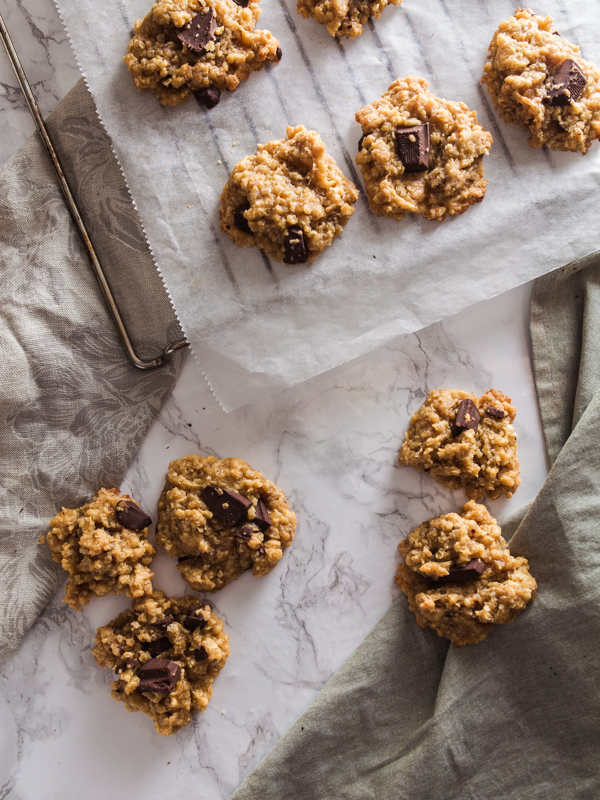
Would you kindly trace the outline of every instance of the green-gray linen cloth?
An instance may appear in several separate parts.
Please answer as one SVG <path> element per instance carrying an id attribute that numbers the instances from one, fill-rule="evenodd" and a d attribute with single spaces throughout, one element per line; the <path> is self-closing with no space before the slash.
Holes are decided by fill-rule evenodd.
<path id="1" fill-rule="evenodd" d="M 48 530 L 48 521 L 62 506 L 75 507 L 88 500 L 101 485 L 118 487 L 147 429 L 170 390 L 183 362 L 182 350 L 164 367 L 152 372 L 140 372 L 128 362 L 59 189 L 50 160 L 36 134 L 0 170 L 0 661 L 10 656 L 64 578 L 64 570 L 50 559 L 48 549 L 37 545 L 38 538 Z M 46 122 L 139 354 L 146 358 L 157 355 L 166 344 L 183 336 L 155 265 L 108 137 L 98 119 L 94 103 L 81 78 Z"/>
<path id="2" fill-rule="evenodd" d="M 536 280 L 532 293 L 530 323 L 536 382 L 551 471 L 511 540 L 511 552 L 527 556 L 540 588 L 536 599 L 511 625 L 498 627 L 483 643 L 456 649 L 430 631 L 419 630 L 401 595 L 358 649 L 324 687 L 313 703 L 234 794 L 232 800 L 568 800 L 598 800 L 600 793 L 600 389 L 600 259 L 597 254 Z M 510 533 L 517 527 L 513 519 L 503 527 Z"/>

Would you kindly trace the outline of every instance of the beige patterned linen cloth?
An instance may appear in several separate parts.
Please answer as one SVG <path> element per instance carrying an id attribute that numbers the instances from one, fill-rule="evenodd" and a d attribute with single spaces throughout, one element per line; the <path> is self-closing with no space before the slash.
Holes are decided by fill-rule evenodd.
<path id="1" fill-rule="evenodd" d="M 40 536 L 47 531 L 48 520 L 63 506 L 78 507 L 101 486 L 118 487 L 149 426 L 169 392 L 183 363 L 183 351 L 176 354 L 167 366 L 151 372 L 140 372 L 127 359 L 58 186 L 51 163 L 36 133 L 0 171 L 0 661 L 10 656 L 64 578 L 64 571 L 50 560 L 48 549 L 36 546 Z M 166 345 L 183 335 L 149 250 L 139 219 L 112 151 L 111 142 L 98 119 L 94 102 L 81 79 L 46 120 L 50 133 L 140 357 L 155 357 Z"/>
<path id="2" fill-rule="evenodd" d="M 430 631 L 419 630 L 401 595 L 355 653 L 329 681 L 312 704 L 234 794 L 232 800 L 552 800 L 596 800 L 600 795 L 599 743 L 600 736 L 600 254 L 594 254 L 535 281 L 531 302 L 530 325 L 536 383 L 551 472 L 528 512 L 503 523 L 513 553 L 526 556 L 539 586 L 538 598 L 510 625 L 498 627 L 483 643 L 456 649 Z"/>

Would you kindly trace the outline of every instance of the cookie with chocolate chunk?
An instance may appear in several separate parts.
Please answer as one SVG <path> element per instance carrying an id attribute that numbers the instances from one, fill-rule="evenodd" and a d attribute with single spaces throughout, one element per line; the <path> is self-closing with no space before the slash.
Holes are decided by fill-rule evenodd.
<path id="1" fill-rule="evenodd" d="M 159 590 L 150 595 L 134 600 L 131 607 L 105 626 L 100 627 L 96 634 L 93 653 L 98 665 L 114 670 L 117 677 L 111 685 L 111 695 L 117 701 L 124 703 L 129 712 L 141 711 L 152 719 L 157 730 L 162 736 L 172 734 L 189 723 L 194 711 L 205 711 L 211 696 L 213 682 L 223 667 L 229 654 L 228 636 L 224 631 L 222 622 L 209 605 L 194 597 L 168 598 Z"/>
<path id="2" fill-rule="evenodd" d="M 459 514 L 451 513 L 427 521 L 410 533 L 407 539 L 400 542 L 399 549 L 405 560 L 398 567 L 396 582 L 408 599 L 409 606 L 421 628 L 430 628 L 448 639 L 457 647 L 482 641 L 497 625 L 511 623 L 536 595 L 537 583 L 530 573 L 527 559 L 511 555 L 497 523 L 484 506 L 469 500 Z"/>
<path id="3" fill-rule="evenodd" d="M 464 488 L 469 497 L 476 500 L 487 496 L 494 499 L 503 494 L 510 498 L 521 483 L 517 452 L 517 436 L 513 426 L 516 410 L 508 397 L 498 390 L 491 389 L 481 397 L 459 390 L 442 389 L 429 392 L 424 404 L 412 415 L 399 458 L 401 464 L 414 467 L 431 475 L 440 483 L 450 489 Z"/>
<path id="4" fill-rule="evenodd" d="M 93 596 L 100 597 L 110 594 L 124 593 L 129 597 L 138 597 L 151 592 L 153 572 L 148 568 L 157 550 L 146 540 L 151 519 L 128 494 L 121 495 L 118 490 L 101 488 L 91 501 L 76 509 L 63 508 L 50 522 L 51 530 L 40 542 L 46 541 L 53 559 L 69 573 L 64 599 L 73 609 L 78 610 L 88 603 Z"/>
<path id="5" fill-rule="evenodd" d="M 286 138 L 258 145 L 257 153 L 245 158 L 235 166 L 221 195 L 220 220 L 221 230 L 240 246 L 257 246 L 271 259 L 293 265 L 311 262 L 339 236 L 354 211 L 353 206 L 358 196 L 358 190 L 343 174 L 332 157 L 327 154 L 324 143 L 316 132 L 307 130 L 301 126 L 287 128 Z"/>
<path id="6" fill-rule="evenodd" d="M 477 122 L 477 114 L 461 102 L 450 101 L 437 97 L 428 91 L 428 82 L 416 75 L 394 81 L 381 98 L 356 112 L 356 120 L 363 128 L 356 161 L 362 172 L 371 210 L 376 214 L 400 220 L 407 214 L 419 214 L 430 220 L 442 221 L 449 215 L 461 214 L 471 206 L 483 200 L 488 182 L 484 177 L 483 157 L 489 153 L 493 137 Z"/>
<path id="7" fill-rule="evenodd" d="M 355 38 L 363 32 L 363 27 L 372 17 L 378 19 L 388 4 L 401 5 L 403 0 L 334 0 L 297 0 L 297 12 L 306 18 L 313 17 L 315 21 L 326 26 L 327 31 L 333 36 L 339 38 Z"/>
<path id="8" fill-rule="evenodd" d="M 545 145 L 557 150 L 587 152 L 594 139 L 600 138 L 600 69 L 582 58 L 579 47 L 569 42 L 555 31 L 552 16 L 540 17 L 529 9 L 518 8 L 513 16 L 501 23 L 491 42 L 482 80 L 487 86 L 499 113 L 505 122 L 518 126 L 530 133 L 529 146 L 535 148 Z"/>
<path id="9" fill-rule="evenodd" d="M 220 459 L 192 455 L 171 462 L 158 506 L 157 541 L 170 556 L 179 558 L 178 569 L 191 588 L 197 591 L 216 592 L 248 569 L 257 577 L 265 575 L 275 567 L 294 538 L 296 519 L 281 489 L 239 458 Z"/>
<path id="10" fill-rule="evenodd" d="M 149 91 L 156 95 L 164 105 L 173 106 L 188 100 L 193 92 L 201 105 L 211 108 L 217 104 L 223 91 L 232 91 L 254 71 L 259 70 L 268 62 L 278 62 L 282 55 L 278 42 L 268 30 L 254 30 L 260 15 L 259 0 L 159 0 L 152 7 L 144 19 L 137 21 L 124 59 L 137 89 L 143 92 Z"/>

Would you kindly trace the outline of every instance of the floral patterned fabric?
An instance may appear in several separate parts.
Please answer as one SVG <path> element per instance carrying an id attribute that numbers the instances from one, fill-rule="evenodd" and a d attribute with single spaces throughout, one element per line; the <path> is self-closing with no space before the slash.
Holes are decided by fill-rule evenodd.
<path id="1" fill-rule="evenodd" d="M 118 487 L 149 425 L 168 394 L 183 363 L 182 350 L 165 367 L 146 373 L 133 368 L 127 359 L 54 176 L 51 163 L 36 134 L 0 171 L 0 661 L 8 658 L 66 575 L 37 542 L 60 507 L 78 507 L 101 486 Z M 98 119 L 93 100 L 81 79 L 46 122 L 136 347 L 142 357 L 152 357 L 183 334 L 156 268 L 108 137 Z"/>

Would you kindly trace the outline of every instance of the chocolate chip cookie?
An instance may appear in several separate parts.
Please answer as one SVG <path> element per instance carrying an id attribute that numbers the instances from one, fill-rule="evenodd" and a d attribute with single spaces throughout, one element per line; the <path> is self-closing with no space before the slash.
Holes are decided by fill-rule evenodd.
<path id="1" fill-rule="evenodd" d="M 596 66 L 582 58 L 578 47 L 565 40 L 553 28 L 553 17 L 539 17 L 529 9 L 518 8 L 513 16 L 501 23 L 491 42 L 482 80 L 486 84 L 500 115 L 507 123 L 517 125 L 530 133 L 529 142 L 531 149 L 545 145 L 558 150 L 587 152 L 594 139 L 600 138 L 600 72 Z"/>
<path id="2" fill-rule="evenodd" d="M 460 214 L 483 200 L 488 182 L 484 177 L 483 156 L 489 154 L 493 137 L 477 122 L 477 114 L 463 103 L 445 100 L 429 93 L 427 80 L 416 76 L 409 76 L 395 81 L 379 99 L 357 112 L 356 119 L 362 129 L 356 161 L 362 171 L 371 209 L 376 214 L 401 220 L 408 213 L 423 215 L 427 219 L 441 221 L 447 216 Z"/>
<path id="3" fill-rule="evenodd" d="M 40 542 L 46 541 L 54 561 L 60 564 L 69 574 L 64 601 L 77 611 L 89 602 L 92 596 L 100 597 L 110 594 L 124 593 L 129 597 L 139 597 L 152 591 L 151 580 L 154 574 L 148 567 L 157 551 L 147 540 L 148 530 L 151 520 L 127 494 L 121 495 L 118 490 L 101 488 L 90 502 L 77 509 L 63 509 L 50 521 L 51 531 Z"/>
<path id="4" fill-rule="evenodd" d="M 343 174 L 334 160 L 326 152 L 324 143 L 316 132 L 298 126 L 287 128 L 286 138 L 258 145 L 257 154 L 246 157 L 235 166 L 221 195 L 220 220 L 221 230 L 240 246 L 257 246 L 268 256 L 276 261 L 294 265 L 312 261 L 339 236 L 354 211 L 353 206 L 358 196 L 358 190 Z"/>
<path id="5" fill-rule="evenodd" d="M 111 685 L 111 696 L 124 704 L 129 712 L 141 711 L 152 719 L 157 731 L 162 735 L 170 735 L 189 723 L 194 711 L 205 711 L 212 694 L 212 685 L 230 653 L 227 634 L 223 631 L 223 623 L 214 613 L 209 605 L 194 597 L 168 598 L 159 590 L 150 595 L 134 600 L 131 607 L 105 626 L 99 627 L 95 639 L 94 655 L 100 667 L 108 667 L 116 672 L 117 678 Z"/>
<path id="6" fill-rule="evenodd" d="M 189 98 L 192 93 L 202 105 L 211 108 L 218 103 L 222 90 L 232 91 L 254 71 L 259 70 L 268 62 L 278 62 L 283 55 L 278 42 L 267 30 L 253 30 L 260 16 L 259 0 L 158 0 L 144 19 L 137 21 L 124 59 L 136 86 L 142 92 L 150 91 L 157 96 L 164 105 L 175 106 Z"/>
<path id="7" fill-rule="evenodd" d="M 421 628 L 430 628 L 448 639 L 457 647 L 482 641 L 497 625 L 511 623 L 536 595 L 537 583 L 530 573 L 527 558 L 511 556 L 497 523 L 484 506 L 469 500 L 459 514 L 449 513 L 430 520 L 417 527 L 398 547 L 406 560 L 399 565 L 396 582 L 408 599 L 409 606 Z"/>
<path id="8" fill-rule="evenodd" d="M 191 588 L 197 591 L 215 592 L 250 569 L 256 578 L 265 575 L 273 569 L 281 558 L 283 550 L 293 542 L 297 518 L 290 509 L 282 490 L 239 458 L 218 459 L 191 455 L 171 462 L 158 506 L 157 542 L 172 556 L 179 558 L 178 569 Z"/>
<path id="9" fill-rule="evenodd" d="M 403 0 L 297 0 L 297 11 L 305 18 L 313 17 L 319 23 L 325 25 L 328 32 L 333 36 L 339 38 L 355 38 L 363 32 L 363 27 L 371 17 L 379 18 L 388 4 L 401 5 Z"/>
<path id="10" fill-rule="evenodd" d="M 521 483 L 517 452 L 517 436 L 513 427 L 516 410 L 508 397 L 499 391 L 491 389 L 481 397 L 459 390 L 442 389 L 429 392 L 425 402 L 413 415 L 400 452 L 400 464 L 414 467 L 429 474 L 444 486 L 451 489 L 464 488 L 469 497 L 476 500 L 487 496 L 494 499 L 503 494 L 510 498 Z"/>

